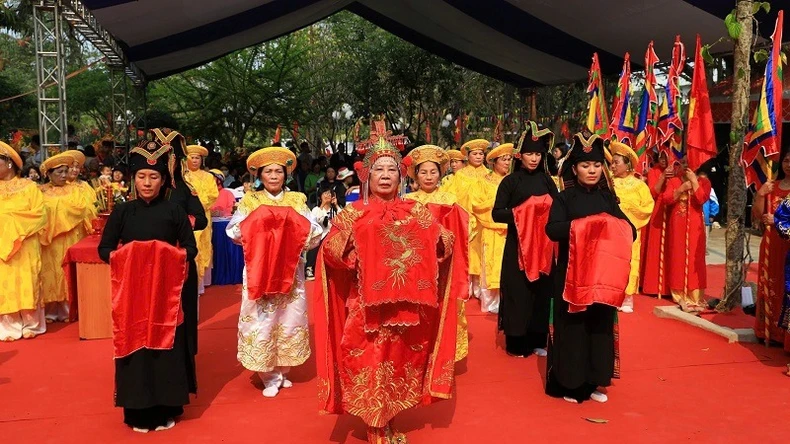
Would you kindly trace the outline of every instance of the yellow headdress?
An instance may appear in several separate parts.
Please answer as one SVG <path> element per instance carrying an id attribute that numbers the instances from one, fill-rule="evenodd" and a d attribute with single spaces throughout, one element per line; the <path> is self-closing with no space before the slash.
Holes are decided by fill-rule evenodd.
<path id="1" fill-rule="evenodd" d="M 498 146 L 490 151 L 486 156 L 486 161 L 491 162 L 495 159 L 502 156 L 507 155 L 514 155 L 514 145 L 511 143 L 506 143 Z"/>
<path id="2" fill-rule="evenodd" d="M 635 168 L 639 162 L 639 158 L 635 152 L 627 145 L 621 142 L 615 141 L 611 141 L 608 146 L 604 151 L 605 156 L 608 163 L 611 164 L 614 155 L 620 155 L 624 157 L 629 159 L 632 167 Z"/>
<path id="3" fill-rule="evenodd" d="M 67 152 L 64 152 L 48 158 L 41 164 L 40 169 L 42 174 L 46 175 L 50 171 L 59 167 L 64 166 L 71 166 L 76 160 L 73 155 L 72 155 Z"/>
<path id="4" fill-rule="evenodd" d="M 442 175 L 445 173 L 449 162 L 449 157 L 443 148 L 433 145 L 424 145 L 414 149 L 403 159 L 403 163 L 406 167 L 407 175 L 413 179 L 416 179 L 416 168 L 422 163 L 429 161 L 433 162 L 437 164 Z"/>
<path id="5" fill-rule="evenodd" d="M 77 150 L 69 150 L 64 152 L 64 154 L 68 154 L 72 156 L 77 164 L 81 167 L 85 164 L 86 158 L 84 154 L 81 151 Z"/>
<path id="6" fill-rule="evenodd" d="M 257 150 L 248 157 L 247 162 L 248 169 L 255 168 L 256 170 L 272 164 L 282 165 L 288 174 L 292 173 L 296 166 L 296 156 L 289 149 L 281 147 L 268 147 Z"/>
<path id="7" fill-rule="evenodd" d="M 465 161 L 467 160 L 463 153 L 459 150 L 445 150 L 446 154 L 447 154 L 450 161 L 455 160 Z"/>
<path id="8" fill-rule="evenodd" d="M 480 150 L 484 152 L 487 150 L 490 145 L 490 141 L 483 139 L 475 139 L 465 142 L 461 147 L 461 152 L 464 156 L 468 156 L 469 153 L 473 151 Z"/>
<path id="9" fill-rule="evenodd" d="M 4 142 L 0 141 L 0 155 L 6 156 L 6 157 L 10 158 L 13 163 L 20 169 L 23 167 L 23 162 L 20 156 L 14 148 Z"/>
<path id="10" fill-rule="evenodd" d="M 197 154 L 203 157 L 207 157 L 209 154 L 208 150 L 204 147 L 199 145 L 188 145 L 185 150 L 187 155 Z"/>

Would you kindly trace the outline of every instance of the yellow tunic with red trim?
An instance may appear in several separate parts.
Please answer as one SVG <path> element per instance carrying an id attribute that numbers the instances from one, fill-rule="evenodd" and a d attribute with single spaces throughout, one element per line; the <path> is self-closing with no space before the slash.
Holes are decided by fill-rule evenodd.
<path id="1" fill-rule="evenodd" d="M 62 262 L 67 250 L 86 236 L 87 232 L 85 225 L 86 221 L 95 213 L 95 204 L 81 186 L 76 184 L 67 184 L 59 188 L 47 183 L 41 187 L 48 219 L 45 229 L 41 232 L 42 258 L 41 281 L 42 298 L 44 303 L 68 301 L 67 287 L 62 266 Z"/>
<path id="2" fill-rule="evenodd" d="M 201 170 L 187 171 L 184 176 L 185 181 L 194 188 L 203 207 L 209 222 L 207 226 L 204 230 L 196 230 L 194 233 L 198 247 L 198 254 L 195 260 L 198 273 L 198 280 L 201 281 L 206 271 L 211 263 L 213 253 L 211 241 L 212 237 L 212 231 L 211 214 L 210 209 L 219 196 L 219 191 L 216 184 L 215 177 L 211 173 Z"/>
<path id="3" fill-rule="evenodd" d="M 476 183 L 476 188 L 472 192 L 472 210 L 478 226 L 481 248 L 481 261 L 479 265 L 484 274 L 485 279 L 481 279 L 481 288 L 495 290 L 500 288 L 500 277 L 502 265 L 502 258 L 507 235 L 507 224 L 498 223 L 494 222 L 491 213 L 494 205 L 499 184 L 506 177 L 492 172 Z M 470 261 L 470 270 L 472 265 Z"/>
<path id="4" fill-rule="evenodd" d="M 468 354 L 468 323 L 465 314 L 465 298 L 457 302 L 457 319 L 456 350 L 455 361 L 457 362 L 465 358 Z M 409 199 L 417 201 L 428 207 L 432 204 L 447 205 L 451 206 L 457 204 L 457 200 L 454 194 L 438 189 L 430 193 L 420 190 L 405 195 L 403 199 Z M 459 233 L 455 233 L 457 238 Z"/>
<path id="5" fill-rule="evenodd" d="M 475 167 L 471 165 L 467 165 L 454 173 L 443 187 L 443 190 L 454 194 L 457 198 L 457 202 L 470 216 L 470 227 L 471 225 L 469 252 L 469 273 L 472 277 L 481 275 L 482 250 L 482 246 L 479 228 L 475 217 L 471 217 L 473 214 L 472 201 L 480 198 L 475 196 L 479 192 L 476 184 L 491 172 L 484 166 Z"/>
<path id="6" fill-rule="evenodd" d="M 27 179 L 14 178 L 8 181 L 0 181 L 0 315 L 17 313 L 22 310 L 31 310 L 41 307 L 40 291 L 41 247 L 38 234 L 46 225 L 47 220 L 43 195 L 35 183 Z"/>
<path id="7" fill-rule="evenodd" d="M 614 187 L 616 195 L 619 200 L 619 206 L 636 229 L 637 235 L 632 247 L 631 269 L 626 294 L 631 295 L 638 293 L 641 256 L 641 229 L 648 224 L 654 208 L 654 202 L 649 187 L 641 180 L 632 174 L 624 178 L 613 178 Z"/>

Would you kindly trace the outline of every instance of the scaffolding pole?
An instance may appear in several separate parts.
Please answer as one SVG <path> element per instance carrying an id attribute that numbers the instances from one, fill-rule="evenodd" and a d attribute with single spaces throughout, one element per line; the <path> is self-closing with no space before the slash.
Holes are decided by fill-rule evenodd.
<path id="1" fill-rule="evenodd" d="M 111 131 L 116 148 L 122 148 L 121 155 L 121 159 L 124 164 L 128 164 L 128 156 L 130 140 L 129 128 L 130 124 L 130 113 L 128 105 L 128 98 L 127 77 L 122 66 L 109 66 L 111 93 Z M 113 155 L 118 154 L 117 151 Z"/>
<path id="2" fill-rule="evenodd" d="M 33 9 L 34 25 L 34 35 L 36 58 L 37 94 L 38 106 L 38 121 L 41 152 L 41 161 L 56 153 L 67 145 L 67 123 L 65 65 L 65 53 L 63 29 L 63 23 L 59 4 L 54 1 L 42 0 L 36 2 Z"/>

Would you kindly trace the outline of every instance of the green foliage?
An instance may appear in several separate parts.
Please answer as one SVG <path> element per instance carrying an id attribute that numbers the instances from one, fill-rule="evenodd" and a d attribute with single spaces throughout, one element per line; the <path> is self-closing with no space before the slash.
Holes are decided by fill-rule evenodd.
<path id="1" fill-rule="evenodd" d="M 737 17 L 737 11 L 733 9 L 725 18 L 725 25 L 727 29 L 729 36 L 733 39 L 737 39 L 740 35 L 741 30 L 741 26 L 738 22 Z"/>
<path id="2" fill-rule="evenodd" d="M 770 11 L 770 3 L 768 2 L 762 1 L 764 2 L 754 2 L 753 5 L 753 9 L 751 13 L 756 14 L 762 9 L 766 12 L 764 13 L 769 13 Z"/>
<path id="3" fill-rule="evenodd" d="M 753 53 L 753 58 L 755 63 L 759 63 L 767 60 L 769 55 L 767 50 L 765 49 L 759 49 Z"/>

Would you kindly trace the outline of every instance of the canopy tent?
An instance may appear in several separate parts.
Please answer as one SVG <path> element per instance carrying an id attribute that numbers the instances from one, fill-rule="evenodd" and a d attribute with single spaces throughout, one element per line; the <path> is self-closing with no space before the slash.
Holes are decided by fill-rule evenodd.
<path id="1" fill-rule="evenodd" d="M 151 81 L 198 66 L 239 49 L 273 39 L 321 20 L 343 9 L 353 12 L 407 41 L 465 67 L 522 87 L 572 82 L 586 78 L 593 51 L 598 53 L 603 74 L 617 74 L 621 68 L 623 53 L 630 52 L 637 69 L 649 41 L 654 40 L 659 58 L 669 59 L 675 34 L 679 34 L 690 44 L 698 32 L 704 42 L 713 42 L 726 34 L 723 18 L 734 8 L 735 1 L 715 0 L 380 0 L 82 0 L 98 21 L 123 47 L 127 57 Z M 762 23 L 773 23 L 776 12 L 757 14 Z M 773 29 L 764 27 L 759 30 L 763 37 L 769 37 Z M 783 34 L 790 37 L 790 29 Z"/>

